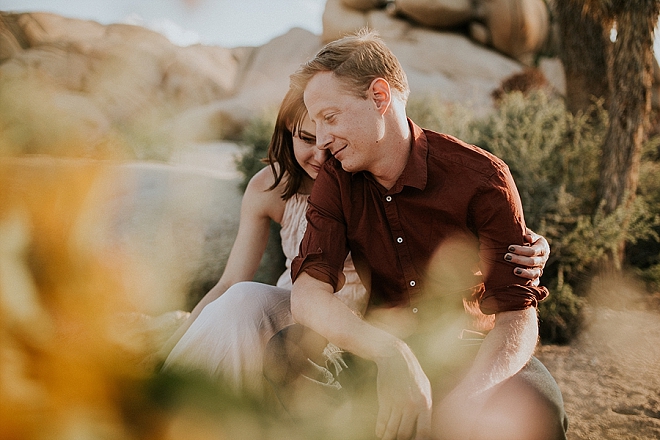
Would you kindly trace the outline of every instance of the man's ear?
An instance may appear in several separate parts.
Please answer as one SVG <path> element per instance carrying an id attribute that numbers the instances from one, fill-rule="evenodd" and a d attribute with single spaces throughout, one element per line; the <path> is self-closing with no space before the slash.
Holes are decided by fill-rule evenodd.
<path id="1" fill-rule="evenodd" d="M 383 78 L 375 78 L 372 82 L 369 88 L 370 97 L 374 102 L 376 107 L 382 115 L 386 112 L 390 105 L 392 99 L 391 90 L 389 83 Z"/>

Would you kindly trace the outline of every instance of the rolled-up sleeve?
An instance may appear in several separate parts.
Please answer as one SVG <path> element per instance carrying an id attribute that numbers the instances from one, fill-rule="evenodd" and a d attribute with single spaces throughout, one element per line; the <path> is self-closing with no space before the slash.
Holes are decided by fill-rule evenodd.
<path id="1" fill-rule="evenodd" d="M 515 265 L 503 259 L 511 244 L 523 245 L 525 226 L 523 211 L 518 191 L 508 168 L 503 163 L 490 178 L 485 181 L 480 190 L 473 199 L 471 211 L 479 241 L 480 264 L 485 288 L 480 301 L 480 307 L 483 313 L 490 314 L 507 311 L 523 310 L 530 307 L 536 307 L 540 301 L 548 296 L 548 290 L 544 287 L 533 286 L 531 280 L 524 280 L 513 273 Z"/>
<path id="2" fill-rule="evenodd" d="M 319 174 L 309 199 L 307 214 L 307 227 L 299 248 L 298 256 L 292 261 L 291 270 L 291 277 L 294 282 L 301 273 L 305 272 L 311 276 L 332 286 L 336 293 L 344 284 L 343 266 L 349 251 L 347 245 L 346 224 L 342 215 L 341 195 L 336 175 L 331 167 L 324 166 Z"/>

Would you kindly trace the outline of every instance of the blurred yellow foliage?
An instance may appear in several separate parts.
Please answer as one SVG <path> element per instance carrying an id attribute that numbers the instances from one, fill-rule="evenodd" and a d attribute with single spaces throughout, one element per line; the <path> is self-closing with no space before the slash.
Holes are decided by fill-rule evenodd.
<path id="1" fill-rule="evenodd" d="M 144 308 L 155 303 L 171 304 L 174 293 L 162 291 L 161 283 L 173 269 L 170 264 L 160 264 L 174 259 L 170 255 L 137 265 L 134 250 L 113 242 L 107 231 L 112 226 L 114 205 L 107 206 L 107 173 L 113 162 L 33 156 L 0 157 L 0 439 L 25 440 L 86 438 L 91 439 L 289 439 L 298 438 L 288 423 L 246 396 L 238 396 L 223 385 L 192 373 L 159 373 L 150 356 L 187 315 L 180 310 L 153 317 L 144 313 Z M 155 231 L 168 231 L 156 221 L 150 225 Z M 160 247 L 166 254 L 170 247 Z"/>
<path id="2" fill-rule="evenodd" d="M 72 438 L 79 435 L 89 438 L 128 438 L 116 421 L 120 416 L 115 403 L 118 379 L 139 378 L 143 373 L 134 359 L 137 353 L 131 353 L 118 344 L 111 344 L 112 321 L 120 311 L 126 311 L 125 293 L 118 278 L 120 262 L 101 260 L 90 247 L 76 240 L 80 226 L 78 222 L 84 210 L 94 207 L 86 205 L 87 194 L 103 166 L 93 162 L 81 163 L 68 167 L 49 167 L 43 162 L 20 164 L 8 158 L 0 163 L 0 313 L 0 354 L 0 422 L 3 438 Z"/>

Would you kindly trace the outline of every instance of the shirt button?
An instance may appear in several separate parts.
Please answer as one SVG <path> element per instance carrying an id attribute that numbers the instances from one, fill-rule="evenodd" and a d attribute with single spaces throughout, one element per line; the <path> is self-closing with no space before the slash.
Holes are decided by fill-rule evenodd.
<path id="1" fill-rule="evenodd" d="M 417 284 L 416 283 L 413 279 L 412 282 L 411 280 L 409 284 L 412 288 L 413 287 Z"/>
<path id="2" fill-rule="evenodd" d="M 398 237 L 396 241 L 398 242 L 396 243 L 401 243 L 403 242 L 403 238 L 402 237 Z"/>
<path id="3" fill-rule="evenodd" d="M 418 311 L 418 307 L 417 309 L 416 307 L 412 309 L 412 311 L 415 315 Z"/>
<path id="4" fill-rule="evenodd" d="M 392 197 L 390 196 L 386 196 L 385 200 L 388 202 L 391 202 L 392 201 Z"/>

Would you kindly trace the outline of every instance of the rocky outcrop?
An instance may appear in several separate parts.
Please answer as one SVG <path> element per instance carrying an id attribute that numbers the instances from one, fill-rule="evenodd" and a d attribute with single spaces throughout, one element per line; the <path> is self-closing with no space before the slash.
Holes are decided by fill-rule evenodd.
<path id="1" fill-rule="evenodd" d="M 158 33 L 137 26 L 121 24 L 104 25 L 91 21 L 77 20 L 46 13 L 2 14 L 0 18 L 0 149 L 4 154 L 38 152 L 97 157 L 166 158 L 175 147 L 199 140 L 229 138 L 236 135 L 248 120 L 278 105 L 288 86 L 289 75 L 322 46 L 322 37 L 297 27 L 259 47 L 228 48 L 198 45 L 178 47 Z M 492 105 L 490 94 L 507 77 L 522 70 L 523 66 L 515 60 L 474 42 L 463 34 L 430 30 L 390 16 L 384 10 L 350 11 L 337 0 L 329 0 L 324 15 L 324 39 L 330 33 L 339 33 L 338 23 L 351 28 L 366 23 L 379 32 L 397 55 L 408 73 L 412 99 L 433 96 L 439 101 L 470 105 L 479 111 L 488 111 Z"/>
<path id="2" fill-rule="evenodd" d="M 0 281 L 0 299 L 11 293 L 20 302 L 21 295 L 30 296 L 31 285 L 36 283 L 43 289 L 46 278 L 77 285 L 83 283 L 66 277 L 110 277 L 113 293 L 121 294 L 126 303 L 122 308 L 154 314 L 189 307 L 188 300 L 195 302 L 219 279 L 237 232 L 241 197 L 238 178 L 202 172 L 192 168 L 164 164 L 141 162 L 120 163 L 86 159 L 39 157 L 0 158 L 0 262 L 16 269 L 2 272 L 4 276 L 13 278 Z"/>
<path id="3" fill-rule="evenodd" d="M 182 307 L 185 295 L 201 295 L 219 278 L 236 232 L 241 197 L 236 176 L 204 173 L 177 160 L 177 155 L 191 142 L 232 138 L 251 118 L 278 106 L 289 84 L 289 75 L 322 47 L 322 37 L 296 27 L 260 47 L 227 48 L 201 45 L 178 47 L 159 34 L 133 25 L 106 25 L 44 13 L 0 14 L 0 157 L 36 153 L 48 156 L 80 156 L 98 159 L 129 159 L 135 162 L 116 162 L 38 158 L 0 158 L 0 227 L 14 207 L 19 215 L 26 201 L 40 200 L 26 226 L 51 216 L 58 221 L 83 209 L 73 201 L 72 209 L 51 202 L 64 194 L 75 194 L 75 187 L 61 185 L 89 167 L 101 167 L 89 191 L 83 195 L 93 209 L 85 211 L 76 222 L 88 246 L 94 246 L 102 261 L 118 263 L 125 290 L 133 297 L 139 310 L 155 313 Z M 456 33 L 433 31 L 390 16 L 380 9 L 368 12 L 368 25 L 378 30 L 406 68 L 412 92 L 411 100 L 433 97 L 441 102 L 466 104 L 484 113 L 493 107 L 491 94 L 505 78 L 524 69 L 522 64 Z M 170 165 L 150 163 L 134 159 L 169 159 Z M 339 3 L 335 0 L 327 2 L 326 18 Z M 362 20 L 365 16 L 345 14 L 344 21 Z M 19 194 L 15 201 L 3 197 L 8 194 Z M 28 237 L 37 245 L 42 237 Z M 225 154 L 222 158 L 228 164 L 233 158 Z M 55 213 L 46 208 L 59 205 Z"/>
<path id="4" fill-rule="evenodd" d="M 324 18 L 323 40 L 327 42 L 335 39 L 341 34 L 353 31 L 369 22 L 371 12 L 375 10 L 383 10 L 389 15 L 427 28 L 450 30 L 464 27 L 471 39 L 527 64 L 532 64 L 536 55 L 541 51 L 551 49 L 556 42 L 554 27 L 550 18 L 549 2 L 544 0 L 357 0 L 328 0 Z M 345 20 L 348 15 L 351 19 Z"/>
<path id="5" fill-rule="evenodd" d="M 164 131 L 168 121 L 187 109 L 232 96 L 242 64 L 241 56 L 248 57 L 250 51 L 236 52 L 220 47 L 179 47 L 172 44 L 162 35 L 137 26 L 116 24 L 106 26 L 90 21 L 77 20 L 44 13 L 17 14 L 2 14 L 2 63 L 0 67 L 0 114 L 3 135 L 0 142 L 4 151 L 59 153 L 68 150 L 84 155 L 103 155 L 109 144 L 121 149 L 130 157 L 134 151 L 131 146 L 132 142 L 148 142 L 156 148 L 165 143 L 165 138 L 178 139 L 177 134 Z"/>

